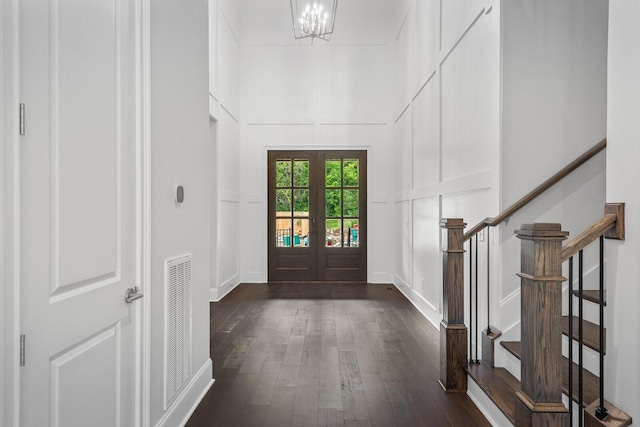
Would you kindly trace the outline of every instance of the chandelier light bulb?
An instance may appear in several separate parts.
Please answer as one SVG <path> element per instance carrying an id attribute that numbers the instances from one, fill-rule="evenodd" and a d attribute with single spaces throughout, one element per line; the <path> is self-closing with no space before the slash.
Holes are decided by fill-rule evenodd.
<path id="1" fill-rule="evenodd" d="M 297 38 L 321 38 L 328 41 L 333 31 L 333 25 L 335 18 L 335 13 L 338 0 L 333 0 L 332 3 L 326 4 L 328 0 L 306 2 L 303 0 L 298 3 L 298 0 L 291 0 L 291 4 L 295 36 Z"/>

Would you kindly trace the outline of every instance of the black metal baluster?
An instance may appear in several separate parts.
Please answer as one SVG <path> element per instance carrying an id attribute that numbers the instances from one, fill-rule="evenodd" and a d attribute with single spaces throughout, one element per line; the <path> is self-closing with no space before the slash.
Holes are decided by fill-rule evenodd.
<path id="1" fill-rule="evenodd" d="M 599 406 L 595 410 L 596 417 L 600 420 L 602 420 L 609 414 L 604 404 L 604 350 L 604 306 L 605 302 L 604 293 L 604 236 L 600 236 L 599 261 L 599 296 L 600 300 L 599 313 L 599 347 L 600 351 L 599 356 L 600 368 L 600 398 Z"/>
<path id="2" fill-rule="evenodd" d="M 476 296 L 475 303 L 475 328 L 476 326 L 475 335 L 476 344 L 475 347 L 475 363 L 478 364 L 479 362 L 477 351 L 478 345 L 477 347 L 478 333 L 477 334 L 478 326 L 478 299 L 479 301 L 478 292 L 478 254 L 479 250 L 478 245 L 478 233 L 475 236 L 476 249 L 475 256 L 475 292 Z"/>
<path id="3" fill-rule="evenodd" d="M 578 383 L 579 426 L 583 426 L 583 347 L 583 291 L 584 293 L 583 284 L 583 250 L 579 250 L 579 293 L 578 297 L 579 301 L 579 308 L 578 322 L 579 337 L 578 342 L 579 346 Z M 574 320 L 570 319 L 571 323 Z M 572 340 L 570 340 L 571 344 Z"/>
<path id="4" fill-rule="evenodd" d="M 473 343 L 472 339 L 473 335 L 473 239 L 469 239 L 469 363 L 473 365 Z"/>
<path id="5" fill-rule="evenodd" d="M 487 233 L 487 240 L 486 238 L 487 244 L 487 327 L 486 332 L 487 330 L 487 335 L 491 335 L 490 320 L 490 240 L 489 227 L 486 227 Z"/>
<path id="6" fill-rule="evenodd" d="M 568 327 L 569 340 L 568 357 L 569 361 L 568 382 L 569 410 L 569 426 L 573 426 L 573 319 L 573 256 L 569 260 L 569 276 L 568 305 L 568 316 L 569 320 Z"/>

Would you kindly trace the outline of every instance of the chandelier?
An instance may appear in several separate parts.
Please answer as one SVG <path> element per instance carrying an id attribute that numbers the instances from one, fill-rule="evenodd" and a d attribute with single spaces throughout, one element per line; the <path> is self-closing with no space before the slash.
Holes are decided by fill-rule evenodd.
<path id="1" fill-rule="evenodd" d="M 310 2 L 307 0 L 290 0 L 293 21 L 294 35 L 296 39 L 309 38 L 313 39 L 318 38 L 327 41 L 329 40 L 334 28 L 335 16 L 338 0 L 317 0 Z"/>

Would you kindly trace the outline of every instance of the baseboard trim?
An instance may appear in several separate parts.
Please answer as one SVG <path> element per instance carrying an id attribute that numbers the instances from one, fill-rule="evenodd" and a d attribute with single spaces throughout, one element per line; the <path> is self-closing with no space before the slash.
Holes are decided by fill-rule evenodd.
<path id="1" fill-rule="evenodd" d="M 210 302 L 219 302 L 223 298 L 230 292 L 240 283 L 239 279 L 239 275 L 236 275 L 219 285 L 217 289 L 211 289 L 210 287 L 209 294 L 209 298 Z"/>
<path id="2" fill-rule="evenodd" d="M 411 303 L 420 313 L 428 321 L 438 330 L 440 329 L 440 322 L 442 319 L 442 315 L 435 310 L 433 310 L 433 306 L 414 290 L 403 280 L 396 275 L 394 283 L 396 287 Z"/>
<path id="3" fill-rule="evenodd" d="M 211 358 L 207 360 L 192 379 L 188 385 L 176 399 L 172 405 L 164 414 L 155 427 L 165 427 L 184 426 L 187 422 L 201 401 L 214 383 Z"/>
<path id="4" fill-rule="evenodd" d="M 367 282 L 375 284 L 380 284 L 389 283 L 393 281 L 391 275 L 386 272 L 374 272 L 369 275 Z"/>

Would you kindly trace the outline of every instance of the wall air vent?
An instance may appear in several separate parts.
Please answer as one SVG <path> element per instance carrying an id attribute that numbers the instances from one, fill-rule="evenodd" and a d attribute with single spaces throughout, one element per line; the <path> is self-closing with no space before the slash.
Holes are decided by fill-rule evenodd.
<path id="1" fill-rule="evenodd" d="M 188 382 L 191 376 L 191 275 L 192 257 L 191 254 L 166 261 L 165 278 L 165 399 L 165 410 L 169 407 Z"/>

